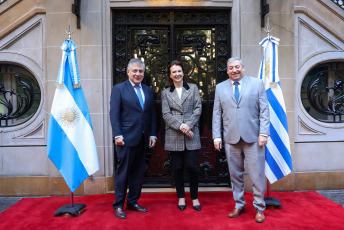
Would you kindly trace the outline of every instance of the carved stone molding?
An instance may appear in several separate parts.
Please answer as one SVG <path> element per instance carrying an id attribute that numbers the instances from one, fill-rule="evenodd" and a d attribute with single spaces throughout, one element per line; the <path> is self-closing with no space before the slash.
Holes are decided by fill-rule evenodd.
<path id="1" fill-rule="evenodd" d="M 45 120 L 43 120 L 43 121 L 31 130 L 23 134 L 16 136 L 14 134 L 13 139 L 44 139 L 45 137 Z"/>
<path id="2" fill-rule="evenodd" d="M 298 18 L 298 54 L 299 52 L 298 59 L 298 66 L 301 66 L 311 58 L 316 55 L 321 53 L 328 52 L 342 51 L 343 49 L 340 47 L 327 35 L 315 28 L 302 18 Z"/>
<path id="3" fill-rule="evenodd" d="M 298 134 L 301 135 L 326 135 L 326 133 L 316 130 L 307 125 L 299 116 L 298 118 Z"/>
<path id="4" fill-rule="evenodd" d="M 45 120 L 46 112 L 44 111 L 45 105 L 45 90 L 44 59 L 44 30 L 45 16 L 35 14 L 21 24 L 17 24 L 17 27 L 0 40 L 0 62 L 21 66 L 30 72 L 36 79 L 41 91 L 41 96 L 42 100 L 35 114 L 26 122 L 17 126 L 1 128 L 0 133 L 0 146 L 27 146 L 44 145 L 46 144 L 45 129 L 46 129 Z M 21 3 L 26 1 L 21 1 L 12 8 L 6 11 L 6 14 L 19 7 Z M 0 21 L 3 20 L 2 15 L 0 15 Z M 27 0 L 34 5 L 31 0 Z M 0 31 L 3 29 L 0 25 Z M 42 1 L 37 1 L 37 4 Z"/>
<path id="5" fill-rule="evenodd" d="M 15 1 L 12 1 L 5 4 L 1 5 L 0 10 L 0 39 L 4 37 L 11 32 L 17 28 L 22 25 L 37 14 L 46 14 L 46 0 L 24 0 L 26 1 L 17 0 Z"/>
<path id="6" fill-rule="evenodd" d="M 20 28 L 19 28 L 14 32 L 9 35 L 0 42 L 0 53 L 9 54 L 19 55 L 29 59 L 38 66 L 43 71 L 43 54 L 42 50 L 43 46 L 43 40 L 42 33 L 43 27 L 42 18 L 38 17 L 39 18 L 33 18 Z M 17 62 L 16 60 L 12 60 L 6 55 L 9 61 Z M 32 39 L 33 36 L 36 39 Z"/>
<path id="7" fill-rule="evenodd" d="M 319 0 L 313 1 L 303 0 L 295 1 L 294 10 L 295 13 L 301 13 L 306 15 L 316 22 L 321 26 L 326 29 L 334 36 L 341 41 L 344 42 L 344 37 L 341 35 L 344 30 L 344 22 L 343 24 L 344 16 L 344 11 L 338 8 L 338 6 L 329 1 Z"/>

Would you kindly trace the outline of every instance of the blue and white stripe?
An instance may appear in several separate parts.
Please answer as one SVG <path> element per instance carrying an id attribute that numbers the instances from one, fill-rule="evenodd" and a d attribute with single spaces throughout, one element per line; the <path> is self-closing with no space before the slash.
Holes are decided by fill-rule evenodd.
<path id="1" fill-rule="evenodd" d="M 278 51 L 279 39 L 269 36 L 260 43 L 260 44 L 264 49 L 263 59 L 262 60 L 259 73 L 259 78 L 263 80 L 265 84 L 265 87 L 269 103 L 270 119 L 270 135 L 267 144 L 265 148 L 266 152 L 265 156 L 266 160 L 265 167 L 265 175 L 271 184 L 289 174 L 292 170 L 292 163 L 290 147 L 290 142 L 288 132 L 288 127 L 285 104 L 284 101 L 281 87 L 278 72 Z"/>
<path id="2" fill-rule="evenodd" d="M 62 79 L 60 87 L 56 88 L 52 106 L 47 139 L 47 148 L 48 156 L 56 166 L 61 173 L 71 191 L 74 192 L 85 179 L 99 170 L 99 164 L 95 141 L 89 111 L 82 88 L 73 88 L 75 78 L 71 77 L 79 74 L 74 49 L 69 49 L 67 43 L 72 44 L 71 40 L 66 40 L 62 47 L 65 58 L 63 56 L 58 77 L 58 81 Z M 74 52 L 74 56 L 68 53 Z M 69 60 L 74 57 L 76 60 Z"/>

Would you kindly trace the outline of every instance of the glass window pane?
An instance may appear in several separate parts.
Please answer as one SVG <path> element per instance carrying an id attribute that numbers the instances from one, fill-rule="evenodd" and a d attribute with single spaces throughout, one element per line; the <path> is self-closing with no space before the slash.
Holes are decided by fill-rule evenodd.
<path id="1" fill-rule="evenodd" d="M 344 62 L 333 62 L 321 64 L 315 67 L 308 72 L 303 81 L 301 88 L 301 98 L 303 106 L 310 116 L 317 120 L 328 123 L 333 123 L 344 122 Z"/>
<path id="2" fill-rule="evenodd" d="M 39 106 L 41 99 L 41 93 L 39 85 L 34 76 L 28 71 L 22 67 L 14 65 L 8 64 L 0 64 L 0 127 L 8 127 L 18 125 L 23 123 L 30 119 L 36 112 Z"/>

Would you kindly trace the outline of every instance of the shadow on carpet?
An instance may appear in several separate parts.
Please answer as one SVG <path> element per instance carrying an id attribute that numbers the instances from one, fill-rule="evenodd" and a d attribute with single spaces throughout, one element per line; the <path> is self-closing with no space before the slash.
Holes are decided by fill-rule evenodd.
<path id="1" fill-rule="evenodd" d="M 87 204 L 85 211 L 80 217 L 54 217 L 54 213 L 62 206 L 69 203 L 69 197 L 24 198 L 14 205 L 0 214 L 0 229 L 14 229 L 27 230 L 32 229 L 36 230 L 45 229 L 51 230 L 58 229 L 69 230 L 90 229 L 94 230 L 121 229 L 133 229 L 140 230 L 145 229 L 156 230 L 183 229 L 198 230 L 209 229 L 213 230 L 220 229 L 246 229 L 255 230 L 286 229 L 291 230 L 298 229 L 302 230 L 315 229 L 319 230 L 326 229 L 344 229 L 344 208 L 314 191 L 309 192 L 273 192 L 272 196 L 280 200 L 282 204 L 282 209 L 265 210 L 266 222 L 259 224 L 254 221 L 255 212 L 252 204 L 253 198 L 250 192 L 245 193 L 246 205 L 246 213 L 236 218 L 228 218 L 227 216 L 234 206 L 232 192 L 199 192 L 199 199 L 202 205 L 202 212 L 195 211 L 192 207 L 189 193 L 187 193 L 186 201 L 187 207 L 185 211 L 180 211 L 177 207 L 177 198 L 175 193 L 156 193 L 142 194 L 139 203 L 148 209 L 148 213 L 140 213 L 126 209 L 127 219 L 121 220 L 114 216 L 112 205 L 114 198 L 114 194 L 92 195 L 88 196 L 74 197 L 74 202 Z"/>

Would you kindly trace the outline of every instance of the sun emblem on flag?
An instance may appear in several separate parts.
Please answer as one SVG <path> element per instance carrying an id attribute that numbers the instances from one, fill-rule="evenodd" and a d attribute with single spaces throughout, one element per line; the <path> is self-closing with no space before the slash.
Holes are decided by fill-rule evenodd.
<path id="1" fill-rule="evenodd" d="M 267 81 L 266 78 L 270 79 L 268 80 L 271 81 L 270 76 L 271 78 L 270 74 L 271 75 L 270 71 L 271 67 L 270 65 L 271 65 L 270 57 L 268 57 L 265 61 L 264 71 L 264 75 L 265 79 L 263 80 Z"/>
<path id="2" fill-rule="evenodd" d="M 68 107 L 61 111 L 60 116 L 61 125 L 67 128 L 71 128 L 74 127 L 80 118 L 80 115 L 77 109 L 73 107 Z"/>

